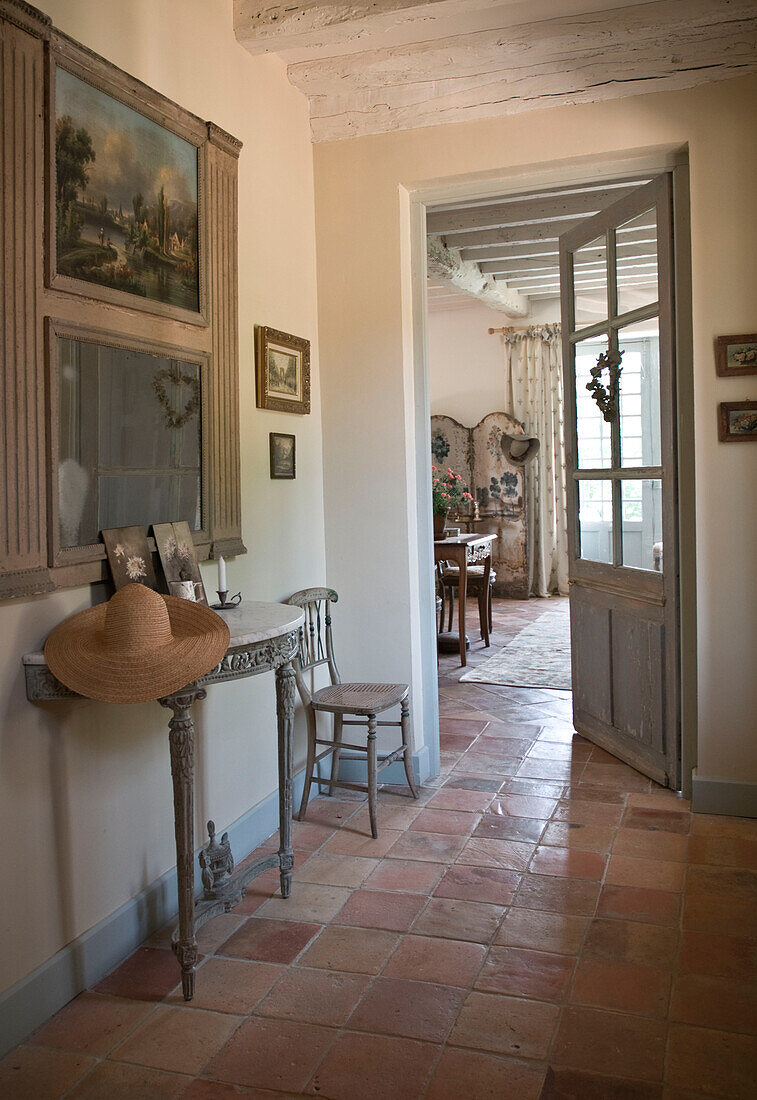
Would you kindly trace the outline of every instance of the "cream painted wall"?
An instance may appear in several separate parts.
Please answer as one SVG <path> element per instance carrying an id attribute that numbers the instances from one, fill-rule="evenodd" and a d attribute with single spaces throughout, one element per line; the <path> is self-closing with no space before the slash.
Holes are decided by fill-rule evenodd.
<path id="1" fill-rule="evenodd" d="M 232 36 L 232 0 L 39 0 L 56 26 L 205 119 L 212 120 L 244 141 L 239 165 L 240 387 L 243 537 L 249 553 L 228 563 L 230 586 L 252 599 L 279 600 L 299 588 L 325 581 L 320 398 L 318 369 L 312 160 L 306 100 L 288 84 L 283 64 L 274 57 L 251 58 Z M 4 837 L 3 882 L 0 894 L 0 990 L 8 987 L 147 886 L 175 863 L 166 718 L 157 705 L 110 707 L 87 702 L 32 707 L 25 699 L 20 656 L 39 647 L 48 631 L 66 615 L 91 604 L 93 592 L 81 589 L 49 597 L 0 604 L 0 835 Z M 198 709 L 196 836 L 200 839 L 210 815 L 221 830 L 276 789 L 274 680 L 271 674 L 213 688 Z M 252 328 L 257 321 L 311 338 L 313 354 L 312 414 L 302 418 L 255 409 Z M 297 480 L 290 482 L 268 480 L 268 431 L 293 431 L 297 438 Z M 215 569 L 203 568 L 207 588 L 214 591 Z M 297 758 L 304 758 L 304 729 L 298 728 Z"/>
<path id="2" fill-rule="evenodd" d="M 431 187 L 464 176 L 506 175 L 526 166 L 552 166 L 584 155 L 606 159 L 640 148 L 689 145 L 691 168 L 694 357 L 679 370 L 694 372 L 695 422 L 685 429 L 696 433 L 699 709 L 699 775 L 757 782 L 757 617 L 754 613 L 754 564 L 757 559 L 757 446 L 719 444 L 716 432 L 716 403 L 756 392 L 748 380 L 717 380 L 713 362 L 713 338 L 719 333 L 752 332 L 755 328 L 757 221 L 753 215 L 757 154 L 754 138 L 757 80 L 751 77 L 680 92 L 656 94 L 319 145 L 315 148 L 316 213 L 324 423 L 324 465 L 329 574 L 337 574 L 352 610 L 351 634 L 353 657 L 363 675 L 378 667 L 406 675 L 415 649 L 408 612 L 414 581 L 409 543 L 407 488 L 415 474 L 405 441 L 409 394 L 403 333 L 402 259 L 408 248 L 401 234 L 400 187 Z M 370 634 L 366 635 L 366 602 L 373 604 L 378 584 L 384 613 L 370 616 Z M 370 500 L 371 526 L 358 521 Z"/>
<path id="3" fill-rule="evenodd" d="M 488 329 L 511 325 L 539 324 L 560 319 L 559 301 L 546 300 L 534 302 L 529 317 L 515 321 L 472 298 L 461 300 L 462 304 L 443 308 L 430 306 L 428 318 L 428 362 L 430 405 L 431 414 L 449 415 L 468 426 L 473 426 L 489 413 L 495 411 L 508 411 L 505 402 L 504 350 L 501 336 L 488 334 Z"/>
<path id="4" fill-rule="evenodd" d="M 467 426 L 473 426 L 488 413 L 505 409 L 504 384 L 504 358 L 500 336 L 488 334 L 488 327 L 500 327 L 511 322 L 506 316 L 489 308 L 483 304 L 472 299 L 459 306 L 428 309 L 428 348 L 430 413 L 450 416 Z"/>

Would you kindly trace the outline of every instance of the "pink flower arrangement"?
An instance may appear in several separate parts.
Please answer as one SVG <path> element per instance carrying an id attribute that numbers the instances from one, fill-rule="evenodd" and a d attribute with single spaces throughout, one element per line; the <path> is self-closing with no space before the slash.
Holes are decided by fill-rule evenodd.
<path id="1" fill-rule="evenodd" d="M 473 499 L 463 478 L 448 467 L 444 473 L 440 473 L 437 467 L 432 464 L 432 494 L 433 512 L 437 514 L 446 514 L 452 510 L 459 510 L 466 507 Z"/>

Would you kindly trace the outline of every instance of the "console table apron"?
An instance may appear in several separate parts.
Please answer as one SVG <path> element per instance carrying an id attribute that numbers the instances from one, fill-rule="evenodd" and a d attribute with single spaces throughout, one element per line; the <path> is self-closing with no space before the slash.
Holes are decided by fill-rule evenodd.
<path id="1" fill-rule="evenodd" d="M 435 562 L 448 561 L 457 564 L 459 569 L 458 590 L 458 616 L 459 648 L 461 665 L 466 667 L 466 613 L 467 565 L 483 562 L 484 566 L 483 584 L 485 590 L 488 585 L 491 566 L 492 544 L 498 536 L 489 534 L 468 534 L 441 539 L 434 541 Z"/>
<path id="2" fill-rule="evenodd" d="M 279 867 L 282 897 L 289 897 L 293 865 L 292 833 L 293 763 L 292 741 L 295 698 L 295 676 L 292 661 L 298 650 L 300 625 L 304 620 L 304 611 L 289 605 L 244 601 L 232 611 L 221 612 L 230 629 L 230 646 L 219 665 L 197 681 L 158 701 L 172 712 L 168 725 L 173 792 L 177 867 L 179 921 L 172 935 L 172 946 L 180 966 L 184 1000 L 193 998 L 197 957 L 196 931 L 213 916 L 229 911 L 240 900 L 248 883 L 268 868 Z M 225 835 L 220 844 L 215 839 L 213 822 L 209 822 L 210 841 L 200 854 L 204 892 L 201 900 L 194 901 L 194 725 L 192 711 L 195 701 L 205 699 L 207 686 L 254 675 L 275 669 L 278 750 L 280 841 L 278 852 L 266 855 L 234 872 L 233 858 Z M 63 686 L 48 669 L 42 652 L 24 655 L 27 698 L 34 703 L 82 697 Z"/>

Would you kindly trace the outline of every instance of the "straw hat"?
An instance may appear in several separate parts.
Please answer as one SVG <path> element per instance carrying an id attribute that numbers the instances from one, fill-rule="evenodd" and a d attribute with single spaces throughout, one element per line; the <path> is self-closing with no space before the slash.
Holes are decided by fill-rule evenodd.
<path id="1" fill-rule="evenodd" d="M 141 584 L 132 583 L 120 588 L 109 601 L 71 616 L 52 631 L 44 646 L 45 659 L 53 674 L 66 686 L 84 696 L 106 702 L 129 703 L 159 699 L 198 679 L 221 661 L 229 645 L 229 630 L 225 621 L 209 608 L 188 600 L 159 594 Z"/>
<path id="2" fill-rule="evenodd" d="M 503 431 L 501 442 L 503 453 L 510 463 L 517 466 L 524 466 L 539 454 L 540 440 L 537 436 L 513 435 Z"/>

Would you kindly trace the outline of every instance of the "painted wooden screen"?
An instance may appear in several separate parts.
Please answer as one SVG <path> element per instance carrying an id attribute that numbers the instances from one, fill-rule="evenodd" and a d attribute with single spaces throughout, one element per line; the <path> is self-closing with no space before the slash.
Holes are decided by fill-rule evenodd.
<path id="1" fill-rule="evenodd" d="M 498 535 L 492 549 L 492 567 L 496 574 L 493 590 L 495 595 L 528 598 L 528 568 L 524 469 L 511 464 L 504 455 L 501 444 L 503 431 L 516 436 L 523 433 L 523 425 L 507 413 L 496 412 L 488 415 L 472 428 L 466 427 L 450 417 L 437 415 L 431 417 L 432 462 L 443 469 L 449 467 L 464 477 L 479 505 L 481 520 L 473 527 L 476 533 Z"/>

